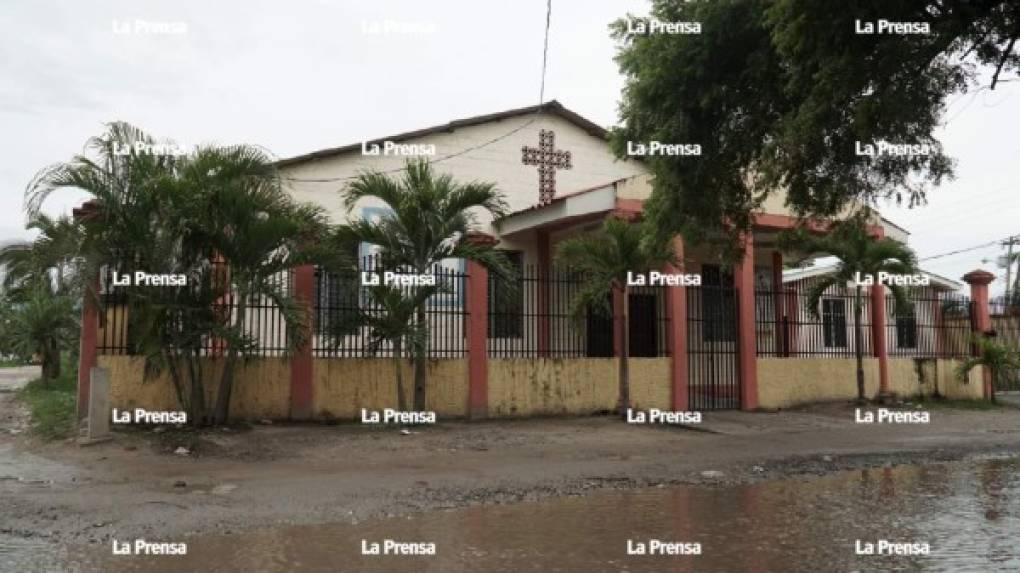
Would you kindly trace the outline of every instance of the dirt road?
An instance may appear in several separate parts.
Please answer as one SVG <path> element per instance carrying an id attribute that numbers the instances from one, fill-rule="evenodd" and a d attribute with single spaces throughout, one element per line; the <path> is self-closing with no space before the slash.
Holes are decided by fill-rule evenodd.
<path id="1" fill-rule="evenodd" d="M 503 503 L 582 493 L 605 488 L 627 488 L 676 483 L 722 485 L 802 474 L 1000 453 L 1020 456 L 1020 410 L 933 410 L 931 423 L 918 425 L 856 424 L 850 405 L 832 405 L 781 414 L 709 413 L 701 431 L 628 425 L 614 418 L 545 419 L 468 424 L 457 422 L 415 429 L 407 436 L 395 428 L 376 429 L 353 425 L 257 425 L 251 428 L 200 432 L 138 430 L 117 432 L 114 441 L 83 448 L 71 443 L 41 444 L 30 438 L 0 432 L 0 535 L 77 543 L 136 537 L 172 538 L 206 532 L 236 532 L 291 524 L 353 522 L 369 518 L 485 503 Z M 172 453 L 183 446 L 189 455 Z"/>

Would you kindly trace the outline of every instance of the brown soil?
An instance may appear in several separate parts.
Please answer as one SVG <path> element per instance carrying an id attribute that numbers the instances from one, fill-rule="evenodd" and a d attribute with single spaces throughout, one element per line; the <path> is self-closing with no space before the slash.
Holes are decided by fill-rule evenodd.
<path id="1" fill-rule="evenodd" d="M 700 432 L 679 428 L 624 425 L 618 418 L 596 417 L 474 423 L 454 422 L 415 428 L 406 436 L 396 428 L 372 428 L 355 425 L 258 425 L 200 431 L 136 429 L 116 432 L 113 441 L 85 447 L 69 442 L 43 444 L 30 437 L 0 431 L 0 534 L 72 543 L 99 542 L 114 538 L 150 537 L 171 538 L 209 532 L 235 532 L 293 524 L 355 522 L 369 518 L 485 503 L 503 503 L 583 493 L 604 488 L 629 488 L 663 484 L 729 485 L 801 474 L 820 474 L 848 469 L 957 459 L 978 455 L 1020 455 L 1020 410 L 1011 408 L 989 411 L 937 409 L 928 425 L 855 425 L 852 405 L 835 404 L 775 414 L 730 412 L 708 413 Z M 23 420 L 12 401 L 0 394 L 0 421 Z M 173 453 L 178 447 L 188 448 L 188 456 Z"/>

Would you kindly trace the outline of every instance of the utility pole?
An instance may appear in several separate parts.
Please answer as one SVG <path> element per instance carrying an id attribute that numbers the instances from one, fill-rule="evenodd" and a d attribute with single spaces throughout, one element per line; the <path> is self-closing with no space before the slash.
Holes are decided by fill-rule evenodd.
<path id="1" fill-rule="evenodd" d="M 1013 247 L 1018 237 L 1012 234 L 1003 245 L 1007 247 L 1006 264 L 1006 274 L 1005 297 L 1007 301 L 1011 301 L 1010 293 L 1012 285 L 1011 276 Z"/>

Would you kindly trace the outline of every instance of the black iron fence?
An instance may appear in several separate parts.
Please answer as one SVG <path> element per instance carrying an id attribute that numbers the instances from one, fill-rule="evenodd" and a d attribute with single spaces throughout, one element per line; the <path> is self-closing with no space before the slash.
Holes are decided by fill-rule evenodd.
<path id="1" fill-rule="evenodd" d="M 869 298 L 865 292 L 858 298 L 855 293 L 834 287 L 827 289 L 816 303 L 812 304 L 810 290 L 806 288 L 760 289 L 755 292 L 755 312 L 756 346 L 758 356 L 781 357 L 812 356 L 835 357 L 854 357 L 858 346 L 866 356 L 872 352 L 872 339 Z"/>
<path id="2" fill-rule="evenodd" d="M 614 356 L 613 319 L 614 310 L 611 297 L 597 304 L 588 305 L 576 314 L 571 311 L 587 281 L 584 275 L 564 269 L 554 268 L 544 274 L 531 265 L 519 269 L 518 276 L 512 283 L 493 274 L 489 275 L 488 298 L 488 355 L 497 358 L 524 358 L 609 357 Z M 658 287 L 637 286 L 630 289 L 629 300 L 630 355 L 634 357 L 651 357 L 668 356 L 666 336 L 668 326 L 665 291 Z"/>
<path id="3" fill-rule="evenodd" d="M 971 352 L 972 304 L 968 297 L 955 293 L 937 291 L 930 289 L 907 290 L 907 304 L 901 307 L 892 296 L 886 299 L 886 333 L 887 351 L 890 356 L 928 358 L 947 358 L 969 356 Z"/>
<path id="4" fill-rule="evenodd" d="M 407 356 L 412 336 L 417 336 L 427 344 L 427 355 L 431 358 L 456 358 L 466 355 L 465 323 L 466 319 L 466 274 L 460 261 L 435 265 L 422 274 L 407 268 L 386 268 L 378 256 L 361 257 L 359 272 L 335 273 L 316 268 L 313 304 L 313 355 L 319 357 L 391 357 L 397 349 L 396 342 L 401 345 L 402 355 Z M 421 314 L 412 301 L 417 297 L 421 297 Z M 416 327 L 419 334 L 412 335 Z"/>
<path id="5" fill-rule="evenodd" d="M 293 276 L 289 271 L 264 279 L 262 288 L 252 288 L 243 302 L 236 292 L 229 289 L 229 269 L 222 262 L 211 262 L 208 267 L 186 277 L 186 284 L 182 286 L 144 286 L 115 284 L 114 271 L 102 272 L 100 279 L 100 311 L 97 350 L 100 354 L 130 355 L 139 354 L 138 344 L 143 334 L 138 331 L 150 322 L 163 329 L 162 336 L 180 341 L 179 345 L 189 344 L 201 356 L 219 355 L 226 349 L 226 342 L 217 335 L 217 326 L 229 324 L 241 325 L 245 342 L 242 346 L 246 354 L 258 356 L 279 356 L 287 354 L 289 332 L 287 323 L 270 293 L 288 296 L 293 290 Z M 144 304 L 152 316 L 131 316 L 130 297 L 135 297 L 137 308 Z M 122 282 L 127 277 L 134 278 L 130 272 L 116 273 Z M 152 337 L 161 333 L 148 332 Z"/>
<path id="6" fill-rule="evenodd" d="M 859 295 L 851 288 L 829 287 L 817 301 L 811 301 L 810 284 L 776 290 L 764 289 L 756 290 L 756 343 L 758 356 L 783 357 L 811 356 L 854 357 L 859 343 L 864 356 L 872 356 L 874 346 L 872 324 L 871 298 L 866 288 Z M 885 344 L 889 356 L 945 358 L 970 355 L 971 303 L 967 297 L 955 293 L 941 292 L 930 289 L 907 290 L 907 304 L 899 306 L 891 295 L 886 297 Z M 859 315 L 861 328 L 856 327 Z"/>

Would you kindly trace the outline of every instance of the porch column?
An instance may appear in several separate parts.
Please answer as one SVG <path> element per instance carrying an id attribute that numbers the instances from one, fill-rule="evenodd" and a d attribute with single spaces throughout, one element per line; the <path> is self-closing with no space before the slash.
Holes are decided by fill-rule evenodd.
<path id="1" fill-rule="evenodd" d="M 689 406 L 688 383 L 687 326 L 686 291 L 684 286 L 675 286 L 666 288 L 665 293 L 666 298 L 667 336 L 667 344 L 671 358 L 671 406 L 674 411 L 687 411 Z M 678 273 L 683 272 L 684 243 L 681 236 L 677 236 L 673 242 L 674 254 L 679 266 L 668 265 L 664 272 L 671 273 Z"/>
<path id="2" fill-rule="evenodd" d="M 777 250 L 772 252 L 772 274 L 773 292 L 774 322 L 776 345 L 776 352 L 777 356 L 788 356 L 788 350 L 786 342 L 786 327 L 783 323 L 784 312 L 783 279 L 783 256 L 781 252 Z"/>
<path id="3" fill-rule="evenodd" d="M 872 332 L 873 354 L 878 358 L 879 366 L 879 387 L 878 398 L 883 399 L 891 397 L 889 389 L 888 354 L 886 335 L 886 324 L 885 287 L 879 284 L 870 287 Z"/>
<path id="4" fill-rule="evenodd" d="M 304 307 L 308 318 L 305 326 L 306 330 L 306 343 L 300 347 L 293 350 L 291 357 L 291 386 L 290 419 L 303 420 L 312 418 L 313 388 L 313 358 L 312 353 L 313 335 L 315 276 L 315 267 L 311 265 L 303 265 L 294 269 L 294 295 L 299 304 Z"/>
<path id="5" fill-rule="evenodd" d="M 548 231 L 540 230 L 537 233 L 537 261 L 538 259 L 536 300 L 537 312 L 537 344 L 538 356 L 544 358 L 549 356 L 550 341 L 549 318 L 550 311 L 549 282 L 551 271 L 551 262 L 549 236 Z"/>
<path id="6" fill-rule="evenodd" d="M 971 311 L 972 327 L 975 336 L 985 336 L 991 329 L 991 321 L 989 311 L 989 294 L 988 285 L 996 278 L 992 273 L 978 269 L 964 275 L 962 279 L 970 285 L 970 294 L 972 307 Z M 984 399 L 990 399 L 992 395 L 992 376 L 989 368 L 982 368 L 983 394 Z M 973 347 L 973 353 L 979 352 L 979 348 Z"/>
<path id="7" fill-rule="evenodd" d="M 734 268 L 734 286 L 737 291 L 737 333 L 738 367 L 740 375 L 741 409 L 746 411 L 758 409 L 758 397 L 756 373 L 756 355 L 754 281 L 754 248 L 753 233 L 747 232 L 741 235 L 743 255 Z"/>
<path id="8" fill-rule="evenodd" d="M 469 420 L 478 420 L 487 418 L 488 400 L 488 359 L 487 350 L 488 328 L 488 270 L 476 261 L 467 260 L 466 265 L 466 302 L 465 331 L 468 359 L 468 381 L 467 414 Z M 495 238 L 483 233 L 471 233 L 468 240 L 476 244 L 493 245 L 497 242 Z"/>
<path id="9" fill-rule="evenodd" d="M 98 308 L 90 292 L 84 292 L 83 297 L 80 342 L 78 372 L 77 397 L 77 418 L 79 422 L 88 416 L 90 389 L 90 375 L 92 367 L 97 365 L 98 330 L 99 326 Z M 98 297 L 100 284 L 99 277 L 97 276 L 92 280 L 91 288 Z"/>

